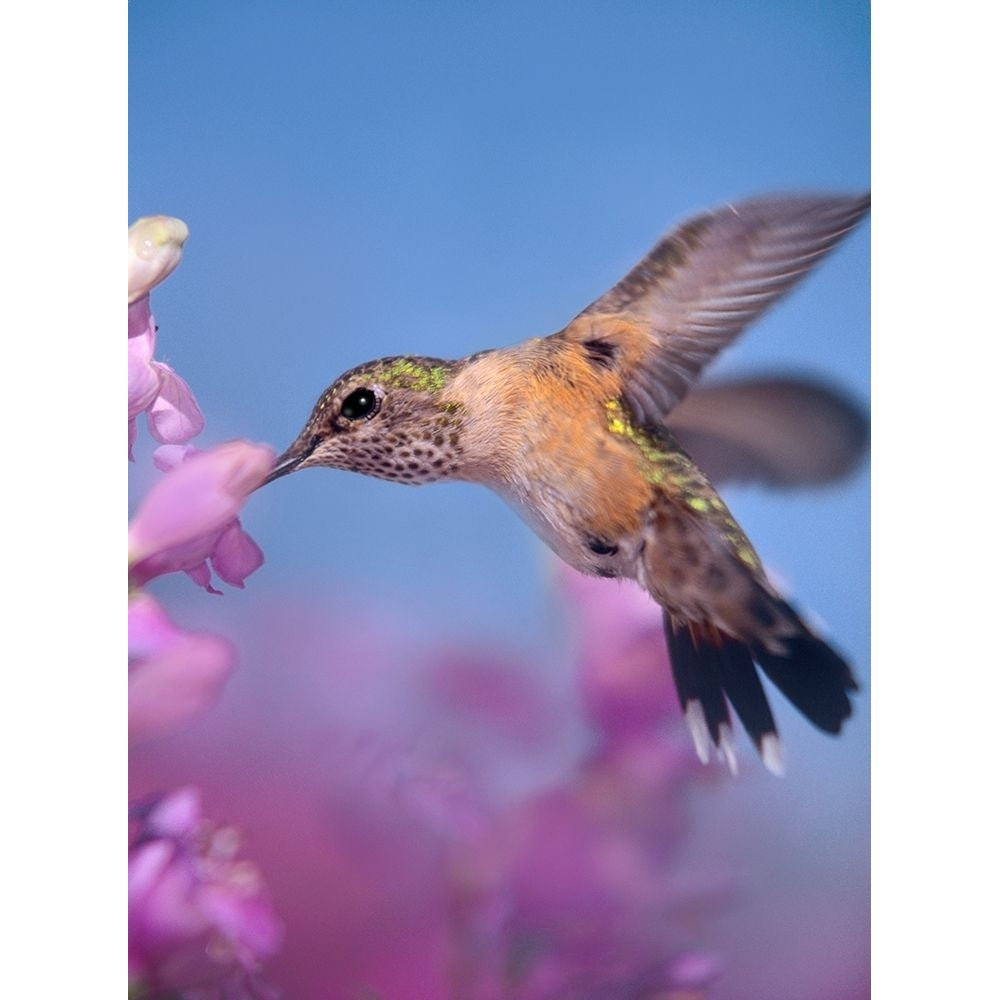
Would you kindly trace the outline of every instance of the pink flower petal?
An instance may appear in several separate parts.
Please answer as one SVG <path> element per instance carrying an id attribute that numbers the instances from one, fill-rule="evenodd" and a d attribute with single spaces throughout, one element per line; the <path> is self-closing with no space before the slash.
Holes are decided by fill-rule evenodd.
<path id="1" fill-rule="evenodd" d="M 208 560 L 223 581 L 243 590 L 245 578 L 257 570 L 264 562 L 263 554 L 257 545 L 240 527 L 239 520 L 234 518 L 229 525 L 180 545 L 166 549 L 132 565 L 129 574 L 133 586 L 141 587 L 150 580 L 167 573 L 184 572 L 200 587 L 212 594 L 218 595 L 222 592 L 212 587 L 212 574 Z"/>
<path id="2" fill-rule="evenodd" d="M 140 592 L 129 599 L 129 721 L 130 739 L 141 739 L 167 732 L 196 715 L 214 701 L 226 677 L 235 664 L 235 652 L 228 642 L 213 635 L 188 633 L 176 627 L 156 601 L 150 595 Z"/>
<path id="3" fill-rule="evenodd" d="M 249 965 L 254 954 L 270 954 L 277 950 L 282 938 L 281 926 L 275 919 L 269 903 L 266 899 L 251 895 L 259 888 L 249 877 L 238 892 L 232 884 L 206 886 L 199 895 L 199 904 L 204 914 L 233 945 L 238 945 L 233 956 Z"/>
<path id="4" fill-rule="evenodd" d="M 246 578 L 258 569 L 264 563 L 264 556 L 262 551 L 248 534 L 243 531 L 238 519 L 220 535 L 211 556 L 212 567 L 221 579 L 231 585 L 242 589 Z"/>
<path id="5" fill-rule="evenodd" d="M 211 594 L 221 596 L 222 592 L 214 588 L 211 584 L 212 576 L 207 561 L 202 560 L 198 565 L 184 570 L 194 583 Z"/>
<path id="6" fill-rule="evenodd" d="M 179 639 L 184 634 L 171 621 L 157 601 L 147 593 L 139 592 L 130 596 L 128 607 L 128 620 L 129 654 L 130 658 L 139 658 L 153 655 L 167 648 Z"/>
<path id="7" fill-rule="evenodd" d="M 167 548 L 133 564 L 129 569 L 129 578 L 133 586 L 141 587 L 153 579 L 170 573 L 187 572 L 197 584 L 213 592 L 209 586 L 211 579 L 211 572 L 206 562 L 213 550 L 221 531 L 215 530 L 179 545 Z"/>
<path id="8" fill-rule="evenodd" d="M 130 854 L 128 869 L 128 885 L 129 899 L 139 898 L 149 891 L 166 868 L 173 853 L 170 844 L 164 841 L 144 845 L 142 849 Z"/>
<path id="9" fill-rule="evenodd" d="M 150 357 L 155 346 L 156 325 L 151 310 L 150 299 L 148 295 L 129 303 L 128 310 L 128 335 L 130 339 L 142 335 L 147 335 L 150 342 Z"/>
<path id="10" fill-rule="evenodd" d="M 153 366 L 159 377 L 159 393 L 149 406 L 148 417 L 150 432 L 155 439 L 163 443 L 182 444 L 199 434 L 204 427 L 204 418 L 189 386 L 167 365 L 153 361 Z"/>
<path id="11" fill-rule="evenodd" d="M 189 444 L 164 444 L 159 446 L 154 450 L 153 457 L 154 464 L 160 471 L 167 472 L 181 463 L 194 454 L 200 454 L 201 450 Z"/>
<path id="12" fill-rule="evenodd" d="M 681 956 L 670 964 L 669 973 L 674 984 L 689 987 L 703 987 L 719 975 L 721 964 L 718 956 L 706 953 L 691 952 Z"/>
<path id="13" fill-rule="evenodd" d="M 130 420 L 147 409 L 154 401 L 160 389 L 161 378 L 160 373 L 151 362 L 152 352 L 152 344 L 150 339 L 145 333 L 128 339 L 128 414 Z"/>
<path id="14" fill-rule="evenodd" d="M 217 828 L 202 817 L 199 793 L 193 788 L 183 788 L 137 816 L 129 849 L 129 971 L 135 990 L 142 995 L 177 995 L 252 1000 L 272 995 L 254 980 L 261 960 L 274 953 L 281 941 L 282 931 L 255 865 L 238 857 L 239 837 L 233 828 Z"/>
<path id="15" fill-rule="evenodd" d="M 162 735 L 195 718 L 215 701 L 236 661 L 235 649 L 228 641 L 210 634 L 182 633 L 175 641 L 153 655 L 143 657 L 130 663 L 128 697 L 130 742 Z"/>
<path id="16" fill-rule="evenodd" d="M 132 564 L 173 547 L 183 545 L 220 529 L 236 516 L 250 492 L 262 483 L 273 466 L 274 454 L 272 449 L 242 441 L 234 441 L 194 456 L 166 474 L 150 491 L 136 513 L 129 528 L 129 553 Z"/>
<path id="17" fill-rule="evenodd" d="M 192 786 L 179 789 L 160 801 L 150 813 L 147 822 L 147 826 L 150 832 L 158 836 L 179 838 L 193 836 L 197 830 L 201 819 L 201 800 L 197 789 Z"/>

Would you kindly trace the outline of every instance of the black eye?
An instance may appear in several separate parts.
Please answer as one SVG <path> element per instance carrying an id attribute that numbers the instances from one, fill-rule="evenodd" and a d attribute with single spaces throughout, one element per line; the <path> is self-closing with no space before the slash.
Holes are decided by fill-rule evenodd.
<path id="1" fill-rule="evenodd" d="M 341 416 L 351 420 L 357 420 L 372 416 L 378 409 L 378 398 L 373 390 L 366 388 L 359 388 L 350 393 L 344 400 L 341 407 Z"/>

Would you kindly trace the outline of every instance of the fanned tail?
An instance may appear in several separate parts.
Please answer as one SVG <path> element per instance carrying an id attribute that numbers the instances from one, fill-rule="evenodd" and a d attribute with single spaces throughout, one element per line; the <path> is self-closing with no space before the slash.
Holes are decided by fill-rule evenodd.
<path id="1" fill-rule="evenodd" d="M 776 655 L 761 647 L 753 648 L 753 657 L 769 678 L 797 709 L 818 728 L 831 734 L 838 734 L 852 711 L 849 692 L 858 691 L 858 686 L 847 664 L 829 645 L 808 631 L 786 640 L 786 654 Z"/>
<path id="2" fill-rule="evenodd" d="M 685 718 L 691 731 L 699 758 L 707 764 L 713 744 L 735 774 L 736 760 L 733 746 L 730 704 L 753 741 L 766 767 L 775 774 L 783 774 L 783 754 L 775 723 L 755 663 L 802 714 L 821 730 L 837 734 L 852 711 L 849 692 L 859 689 L 848 665 L 831 647 L 810 632 L 790 607 L 781 602 L 784 613 L 802 627 L 797 634 L 784 640 L 785 652 L 779 655 L 767 650 L 761 643 L 747 644 L 709 625 L 677 622 L 664 610 L 665 631 L 674 679 Z"/>

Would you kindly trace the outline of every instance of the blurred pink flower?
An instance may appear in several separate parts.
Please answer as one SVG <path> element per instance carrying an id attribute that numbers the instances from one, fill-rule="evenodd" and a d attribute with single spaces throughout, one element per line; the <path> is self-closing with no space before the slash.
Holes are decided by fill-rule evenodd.
<path id="1" fill-rule="evenodd" d="M 129 528 L 130 579 L 136 587 L 164 573 L 184 571 L 208 591 L 218 593 L 211 585 L 210 565 L 222 580 L 242 589 L 244 579 L 263 564 L 263 552 L 242 529 L 237 515 L 248 495 L 259 486 L 273 466 L 273 449 L 243 441 L 233 441 L 204 452 L 188 447 L 163 447 L 157 451 L 157 465 L 169 471 L 151 489 L 135 514 Z"/>
<path id="2" fill-rule="evenodd" d="M 688 747 L 687 732 L 662 730 L 590 753 L 581 739 L 578 701 L 555 695 L 549 665 L 479 648 L 469 653 L 422 651 L 405 628 L 394 641 L 384 625 L 368 632 L 356 613 L 340 629 L 302 599 L 246 623 L 248 657 L 211 723 L 139 749 L 131 769 L 136 794 L 162 783 L 176 770 L 201 786 L 213 810 L 233 817 L 254 837 L 254 851 L 287 930 L 282 952 L 268 965 L 268 976 L 295 1000 L 348 1000 L 367 995 L 394 1000 L 634 1000 L 653 996 L 700 997 L 717 966 L 704 947 L 705 922 L 728 883 L 716 873 L 692 874 L 682 866 L 681 854 L 689 835 L 689 795 L 705 772 Z M 294 675 L 275 675 L 275 662 L 296 664 Z M 487 688 L 477 693 L 473 680 L 482 669 Z"/>
<path id="3" fill-rule="evenodd" d="M 568 601 L 579 665 L 579 683 L 589 718 L 607 740 L 613 743 L 671 726 L 683 725 L 678 700 L 672 680 L 660 609 L 644 591 L 630 581 L 618 581 L 586 576 L 560 564 L 556 584 Z"/>
<path id="4" fill-rule="evenodd" d="M 129 681 L 128 696 L 130 741 L 142 740 L 171 731 L 199 714 L 215 701 L 235 664 L 235 648 L 224 639 L 207 633 L 188 633 L 177 628 L 151 596 L 140 591 L 129 598 Z"/>
<path id="5" fill-rule="evenodd" d="M 474 917 L 465 931 L 469 953 L 490 959 L 470 974 L 455 995 L 486 1000 L 548 1000 L 552 998 L 627 1000 L 656 996 L 700 996 L 719 970 L 718 960 L 698 948 L 710 904 L 728 891 L 728 882 L 716 873 L 682 874 L 678 863 L 687 828 L 686 796 L 698 767 L 666 741 L 650 741 L 584 760 L 577 774 L 512 806 L 496 817 L 490 844 L 473 844 L 456 867 L 462 874 L 463 912 Z M 485 855 L 492 880 L 475 877 Z"/>
<path id="6" fill-rule="evenodd" d="M 240 841 L 234 829 L 215 828 L 202 818 L 198 791 L 186 787 L 134 811 L 129 850 L 129 997 L 208 996 L 233 1000 L 272 995 L 256 978 L 261 963 L 278 949 L 282 932 L 255 866 L 236 857 Z"/>
<path id="7" fill-rule="evenodd" d="M 165 216 L 155 216 L 138 220 L 129 230 L 129 308 L 128 323 L 129 413 L 129 458 L 137 435 L 137 416 L 145 411 L 151 435 L 161 443 L 182 444 L 195 437 L 204 428 L 204 419 L 189 386 L 166 364 L 153 360 L 156 342 L 156 325 L 151 311 L 149 291 L 171 273 L 180 261 L 183 244 L 189 233 L 183 221 Z"/>

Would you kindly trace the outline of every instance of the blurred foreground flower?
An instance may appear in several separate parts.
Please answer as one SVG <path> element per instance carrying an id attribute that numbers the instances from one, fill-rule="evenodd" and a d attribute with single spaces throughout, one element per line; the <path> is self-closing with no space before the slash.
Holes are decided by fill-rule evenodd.
<path id="1" fill-rule="evenodd" d="M 247 620 L 244 641 L 260 660 L 243 664 L 234 690 L 206 725 L 136 750 L 131 775 L 137 795 L 170 780 L 176 771 L 199 783 L 213 811 L 231 818 L 253 835 L 254 853 L 287 931 L 282 950 L 267 965 L 268 978 L 295 1000 L 635 1000 L 706 997 L 719 963 L 704 947 L 705 928 L 730 886 L 723 872 L 690 870 L 681 860 L 689 835 L 689 796 L 706 774 L 691 749 L 678 711 L 626 743 L 588 748 L 578 702 L 556 686 L 552 663 L 516 659 L 484 647 L 421 651 L 404 629 L 397 643 L 382 622 L 362 625 L 364 614 L 347 614 L 339 628 L 330 623 L 331 612 L 299 599 Z M 293 676 L 274 672 L 279 661 L 297 664 Z"/>
<path id="2" fill-rule="evenodd" d="M 176 269 L 189 230 L 181 220 L 161 215 L 137 220 L 129 230 L 128 278 L 129 290 L 128 321 L 129 399 L 128 414 L 130 459 L 137 430 L 136 420 L 139 414 L 146 412 L 151 435 L 161 443 L 183 444 L 199 434 L 204 426 L 204 418 L 189 386 L 168 365 L 154 360 L 157 328 L 151 311 L 149 291 Z"/>
<path id="3" fill-rule="evenodd" d="M 237 515 L 249 494 L 262 483 L 273 465 L 274 450 L 244 441 L 233 441 L 202 453 L 194 449 L 157 449 L 157 464 L 170 471 L 148 492 L 129 526 L 130 580 L 139 587 L 153 578 L 170 572 L 185 571 L 201 586 L 213 593 L 209 563 L 221 579 L 242 589 L 244 580 L 264 562 L 260 549 L 242 529 Z"/>
<path id="4" fill-rule="evenodd" d="M 634 1000 L 650 997 L 700 997 L 718 972 L 719 960 L 697 947 L 711 908 L 729 886 L 719 872 L 683 873 L 677 865 L 687 826 L 683 801 L 697 773 L 686 752 L 661 739 L 588 758 L 568 779 L 508 807 L 495 817 L 488 844 L 459 845 L 451 876 L 461 951 L 456 952 L 466 967 L 453 996 L 513 1000 L 577 999 Z"/>
<path id="5" fill-rule="evenodd" d="M 192 719 L 214 702 L 235 664 L 235 649 L 225 639 L 206 633 L 188 633 L 177 628 L 150 594 L 139 592 L 129 598 L 129 678 L 128 701 L 130 742 L 163 734 Z"/>
<path id="6" fill-rule="evenodd" d="M 561 564 L 556 569 L 556 586 L 566 598 L 571 612 L 579 666 L 578 675 L 582 698 L 589 718 L 603 738 L 612 745 L 647 735 L 680 718 L 679 701 L 671 679 L 660 608 L 636 585 L 626 580 L 609 582 L 600 578 L 584 576 Z"/>
<path id="7" fill-rule="evenodd" d="M 129 996 L 135 998 L 215 996 L 238 1000 L 273 996 L 255 978 L 261 961 L 276 951 L 282 932 L 253 864 L 237 859 L 238 837 L 233 829 L 215 829 L 202 818 L 199 795 L 189 787 L 135 811 L 129 850 Z"/>
<path id="8" fill-rule="evenodd" d="M 235 651 L 228 641 L 207 633 L 188 633 L 176 628 L 153 598 L 138 588 L 151 579 L 168 572 L 183 571 L 212 593 L 210 563 L 221 578 L 237 587 L 264 562 L 260 549 L 242 529 L 237 514 L 249 493 L 265 478 L 273 463 L 273 450 L 238 440 L 199 454 L 188 448 L 161 457 L 161 461 L 177 463 L 151 488 L 129 526 L 129 731 L 131 741 L 160 735 L 191 719 L 214 702 L 235 664 Z"/>

